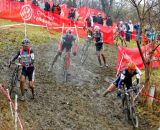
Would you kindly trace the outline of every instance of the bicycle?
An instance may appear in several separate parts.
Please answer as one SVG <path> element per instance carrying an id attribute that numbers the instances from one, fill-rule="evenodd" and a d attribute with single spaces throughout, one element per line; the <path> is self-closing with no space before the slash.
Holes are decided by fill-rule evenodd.
<path id="1" fill-rule="evenodd" d="M 127 48 L 127 45 L 125 39 L 120 36 L 120 32 L 116 32 L 114 35 L 114 40 L 117 47 L 119 45 L 118 41 L 119 43 L 119 39 L 120 41 L 122 46 L 123 46 L 123 42 L 126 46 Z"/>
<path id="2" fill-rule="evenodd" d="M 65 82 L 67 82 L 68 78 L 68 71 L 70 64 L 70 52 L 69 51 L 67 52 L 66 53 L 64 57 L 63 67 L 64 75 Z"/>
<path id="3" fill-rule="evenodd" d="M 134 93 L 138 92 L 137 91 L 137 88 L 134 86 L 133 86 L 129 89 L 127 89 L 125 85 L 123 85 L 123 89 L 121 90 L 123 90 L 122 97 L 122 103 L 125 116 L 125 118 L 127 121 L 131 120 L 132 122 L 132 124 L 134 128 L 138 128 L 139 124 L 139 119 L 138 114 L 135 103 L 134 102 L 133 97 Z"/>
<path id="4" fill-rule="evenodd" d="M 86 41 L 86 45 L 85 43 L 82 49 L 82 53 L 80 57 L 81 64 L 83 65 L 87 58 L 89 54 L 88 50 L 90 45 L 91 45 L 92 41 L 92 36 L 90 35 L 88 35 Z"/>
<path id="5" fill-rule="evenodd" d="M 18 83 L 20 78 L 21 72 L 21 70 L 22 64 L 18 63 L 11 63 L 9 66 L 10 69 L 11 64 L 15 64 L 16 66 L 12 74 L 11 80 L 11 84 L 9 86 L 9 93 L 11 97 L 12 97 L 16 94 L 20 93 L 19 92 L 18 93 L 19 89 Z M 17 88 L 16 90 L 14 89 Z M 13 93 L 15 92 L 15 94 Z"/>

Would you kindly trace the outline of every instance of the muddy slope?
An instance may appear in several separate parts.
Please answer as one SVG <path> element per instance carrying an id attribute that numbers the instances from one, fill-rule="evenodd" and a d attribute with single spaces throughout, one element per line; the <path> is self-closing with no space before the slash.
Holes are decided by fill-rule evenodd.
<path id="1" fill-rule="evenodd" d="M 117 49 L 115 46 L 106 46 L 105 53 L 109 66 L 107 69 L 106 67 L 100 68 L 97 61 L 95 53 L 94 47 L 90 47 L 90 55 L 84 65 L 80 65 L 80 52 L 76 57 L 72 57 L 71 67 L 69 71 L 69 80 L 66 84 L 64 81 L 62 65 L 63 61 L 63 54 L 58 60 L 51 72 L 47 71 L 50 63 L 53 56 L 56 52 L 57 45 L 49 43 L 47 43 L 40 46 L 36 46 L 32 47 L 35 51 L 36 63 L 35 61 L 36 67 L 35 83 L 36 91 L 36 99 L 30 100 L 31 94 L 29 90 L 27 92 L 27 101 L 23 102 L 19 101 L 19 110 L 24 126 L 26 130 L 123 130 L 131 130 L 133 129 L 132 125 L 127 123 L 124 118 L 122 111 L 121 104 L 120 100 L 117 98 L 115 93 L 111 94 L 106 97 L 102 97 L 102 93 L 112 80 L 116 73 L 115 68 L 116 61 L 117 57 L 116 53 Z M 9 84 L 9 78 L 12 72 L 7 67 L 2 65 L 0 67 L 2 75 L 0 81 L 5 84 Z M 141 118 L 140 123 L 140 130 L 150 129 L 151 130 L 157 129 L 157 127 L 150 125 L 150 123 Z M 9 57 L 9 55 L 5 55 L 4 62 Z M 4 64 L 3 59 L 0 64 Z M 104 80 L 107 79 L 107 82 Z"/>

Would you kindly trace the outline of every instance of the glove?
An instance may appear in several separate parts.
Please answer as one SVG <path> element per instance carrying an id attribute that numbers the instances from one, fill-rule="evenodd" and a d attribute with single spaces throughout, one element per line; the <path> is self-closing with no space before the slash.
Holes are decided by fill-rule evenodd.
<path id="1" fill-rule="evenodd" d="M 118 89 L 117 93 L 117 97 L 121 97 L 122 94 L 120 89 Z"/>

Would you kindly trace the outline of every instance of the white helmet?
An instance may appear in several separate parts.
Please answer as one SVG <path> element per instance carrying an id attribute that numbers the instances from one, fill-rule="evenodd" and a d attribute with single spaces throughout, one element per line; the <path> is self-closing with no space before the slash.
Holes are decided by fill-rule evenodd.
<path id="1" fill-rule="evenodd" d="M 100 29 L 99 26 L 95 26 L 94 30 L 97 31 L 101 30 Z"/>

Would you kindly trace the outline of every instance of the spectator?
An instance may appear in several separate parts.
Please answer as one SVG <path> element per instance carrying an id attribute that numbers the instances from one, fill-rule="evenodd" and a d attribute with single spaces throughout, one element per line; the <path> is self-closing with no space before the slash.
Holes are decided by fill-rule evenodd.
<path id="1" fill-rule="evenodd" d="M 32 4 L 36 5 L 37 7 L 38 5 L 38 4 L 37 0 L 32 0 Z"/>
<path id="2" fill-rule="evenodd" d="M 122 47 L 124 43 L 127 48 L 127 45 L 125 39 L 125 35 L 126 27 L 123 21 L 120 21 L 119 25 L 118 29 L 119 27 L 120 36 Z"/>
<path id="3" fill-rule="evenodd" d="M 133 27 L 132 21 L 130 19 L 128 24 L 130 29 L 129 30 L 130 41 L 132 39 Z"/>
<path id="4" fill-rule="evenodd" d="M 103 19 L 101 15 L 101 13 L 99 13 L 97 17 L 97 23 L 103 25 Z"/>
<path id="5" fill-rule="evenodd" d="M 55 10 L 55 4 L 53 3 L 51 11 L 52 11 L 53 14 Z"/>
<path id="6" fill-rule="evenodd" d="M 152 42 L 156 40 L 157 36 L 157 35 L 153 28 L 151 28 L 151 30 L 149 34 L 149 42 Z"/>
<path id="7" fill-rule="evenodd" d="M 130 32 L 129 34 L 130 27 L 127 22 L 125 23 L 126 29 L 126 41 L 130 42 Z"/>
<path id="8" fill-rule="evenodd" d="M 40 0 L 38 3 L 39 7 L 44 10 L 45 6 L 45 4 L 43 0 Z"/>
<path id="9" fill-rule="evenodd" d="M 93 26 L 93 20 L 91 16 L 89 15 L 86 19 L 86 24 L 87 28 L 92 28 Z"/>
<path id="10" fill-rule="evenodd" d="M 97 16 L 94 14 L 92 17 L 94 23 L 98 22 L 97 21 Z"/>
<path id="11" fill-rule="evenodd" d="M 50 11 L 50 3 L 49 5 L 48 1 L 45 2 L 45 6 L 44 10 L 46 11 Z"/>
<path id="12" fill-rule="evenodd" d="M 68 18 L 72 20 L 75 20 L 75 9 L 73 8 L 71 8 L 69 12 Z"/>
<path id="13" fill-rule="evenodd" d="M 75 11 L 75 19 L 77 22 L 80 16 L 76 8 Z"/>
<path id="14" fill-rule="evenodd" d="M 59 4 L 56 4 L 55 7 L 54 13 L 60 15 L 61 13 L 61 8 Z"/>
<path id="15" fill-rule="evenodd" d="M 134 29 L 136 30 L 136 40 L 138 40 L 138 35 L 140 28 L 140 23 L 139 22 L 134 25 Z M 140 45 L 142 41 L 142 31 L 141 29 L 140 36 Z"/>
<path id="16" fill-rule="evenodd" d="M 106 25 L 108 26 L 112 26 L 112 21 L 111 16 L 108 16 L 107 20 L 106 21 Z"/>

